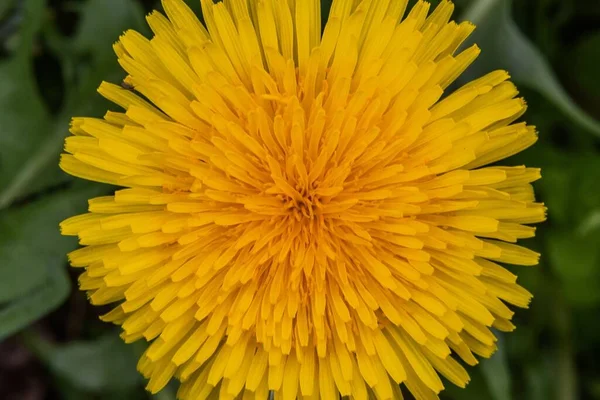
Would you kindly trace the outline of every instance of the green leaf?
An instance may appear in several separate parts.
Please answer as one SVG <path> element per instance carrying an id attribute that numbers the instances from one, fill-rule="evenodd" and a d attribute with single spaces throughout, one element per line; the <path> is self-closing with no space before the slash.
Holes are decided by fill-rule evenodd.
<path id="1" fill-rule="evenodd" d="M 525 367 L 526 390 L 526 394 L 525 398 L 529 400 L 546 400 L 556 398 L 556 394 L 553 395 L 556 383 L 556 379 L 551 376 L 556 362 L 555 355 L 548 352 L 543 353 L 539 359 Z"/>
<path id="2" fill-rule="evenodd" d="M 600 228 L 600 208 L 591 212 L 584 220 L 580 225 L 578 229 L 578 235 L 586 236 Z"/>
<path id="3" fill-rule="evenodd" d="M 574 190 L 572 196 L 572 202 L 571 207 L 575 208 L 573 213 L 577 222 L 590 217 L 592 212 L 600 209 L 600 190 L 598 190 L 598 183 L 600 179 L 600 158 L 596 155 L 580 156 L 576 160 L 572 160 L 572 170 L 571 177 L 574 184 Z"/>
<path id="4" fill-rule="evenodd" d="M 596 100 L 600 99 L 600 79 L 598 79 L 598 66 L 600 62 L 600 32 L 596 32 L 579 42 L 570 53 L 568 63 L 569 71 L 572 75 L 572 79 L 575 83 L 578 91 L 582 92 L 592 100 Z M 596 111 L 598 109 L 596 104 Z"/>
<path id="5" fill-rule="evenodd" d="M 0 303 L 9 302 L 0 308 L 0 340 L 12 334 L 56 308 L 63 302 L 70 290 L 70 282 L 65 269 L 66 253 L 76 248 L 77 244 L 75 239 L 61 236 L 58 227 L 60 221 L 72 215 L 85 211 L 86 199 L 105 192 L 105 188 L 99 185 L 85 185 L 53 194 L 19 208 L 4 211 L 0 220 L 0 286 Z"/>
<path id="6" fill-rule="evenodd" d="M 0 188 L 0 209 L 7 207 L 17 199 L 47 187 L 49 182 L 56 183 L 58 178 L 67 179 L 66 174 L 62 174 L 57 165 L 64 138 L 68 133 L 70 119 L 74 116 L 92 116 L 104 114 L 108 105 L 95 90 L 103 80 L 119 81 L 124 75 L 113 52 L 112 46 L 122 32 L 130 28 L 142 30 L 143 11 L 138 3 L 132 0 L 90 0 L 83 5 L 79 31 L 73 40 L 63 43 L 63 69 L 78 71 L 67 84 L 67 97 L 64 108 L 53 122 L 45 110 L 35 87 L 29 53 L 12 59 L 6 66 L 0 66 L 0 79 L 3 83 L 0 93 L 0 126 L 4 127 L 0 140 Z M 29 36 L 29 41 L 33 42 L 33 35 L 28 34 L 31 23 L 26 22 L 23 29 Z M 33 4 L 43 9 L 44 0 L 30 0 L 29 4 Z M 37 14 L 42 11 L 35 7 Z"/>
<path id="7" fill-rule="evenodd" d="M 572 175 L 569 170 L 556 165 L 557 166 L 548 167 L 542 170 L 543 178 L 539 185 L 541 188 L 542 197 L 548 208 L 548 212 L 550 217 L 554 222 L 567 225 L 570 218 L 570 194 L 569 189 L 572 182 Z"/>
<path id="8" fill-rule="evenodd" d="M 571 204 L 573 191 L 576 183 L 574 167 L 571 158 L 566 154 L 549 145 L 546 141 L 540 140 L 536 145 L 517 155 L 511 158 L 509 165 L 527 165 L 541 168 L 542 179 L 535 183 L 536 197 L 539 201 L 543 201 L 548 208 L 549 219 L 555 224 L 571 226 L 572 222 L 571 218 L 572 214 Z"/>
<path id="9" fill-rule="evenodd" d="M 482 373 L 488 385 L 493 400 L 511 400 L 512 383 L 506 354 L 503 341 L 501 335 L 498 335 L 498 350 L 490 359 L 482 360 L 481 365 Z"/>
<path id="10" fill-rule="evenodd" d="M 147 31 L 143 16 L 144 12 L 139 3 L 133 0 L 88 0 L 81 11 L 81 17 L 80 28 L 73 39 L 69 50 L 73 58 L 69 62 L 74 63 L 79 75 L 77 82 L 73 82 L 67 94 L 68 98 L 59 129 L 64 137 L 67 132 L 68 124 L 72 116 L 103 116 L 111 104 L 95 92 L 102 81 L 110 81 L 118 83 L 125 75 L 119 64 L 113 49 L 113 45 L 126 30 L 133 29 L 143 33 Z M 63 146 L 61 137 L 60 146 Z"/>
<path id="11" fill-rule="evenodd" d="M 584 236 L 568 231 L 551 231 L 548 237 L 548 254 L 553 268 L 557 274 L 565 279 L 571 279 L 575 280 L 584 279 L 589 279 L 597 273 L 597 266 L 600 259 L 600 252 L 596 245 L 598 241 L 593 238 L 594 235 L 590 234 Z"/>
<path id="12" fill-rule="evenodd" d="M 164 389 L 157 393 L 152 396 L 153 400 L 176 400 L 177 398 L 177 394 L 176 396 L 178 384 L 174 381 L 171 381 Z"/>
<path id="13" fill-rule="evenodd" d="M 580 232 L 562 231 L 553 231 L 549 233 L 547 241 L 548 255 L 552 268 L 560 279 L 566 299 L 572 306 L 583 307 L 588 307 L 600 304 L 600 272 L 598 268 L 600 261 L 600 250 L 597 230 L 584 234 Z"/>
<path id="14" fill-rule="evenodd" d="M 563 337 L 557 350 L 556 361 L 553 366 L 555 370 L 553 375 L 556 380 L 556 398 L 562 400 L 575 400 L 580 399 L 579 392 L 577 371 L 575 363 L 575 356 L 572 350 L 572 345 L 568 337 Z"/>
<path id="15" fill-rule="evenodd" d="M 0 107 L 0 125 L 2 129 L 0 137 L 0 209 L 5 207 L 20 193 L 13 188 L 23 171 L 24 163 L 35 146 L 42 141 L 47 134 L 51 122 L 36 86 L 35 80 L 31 63 L 31 47 L 34 41 L 34 37 L 41 25 L 45 2 L 44 0 L 30 0 L 25 3 L 24 11 L 25 15 L 19 35 L 19 46 L 16 54 L 8 60 L 0 63 Z"/>
<path id="16" fill-rule="evenodd" d="M 6 0 L 0 3 L 0 20 L 3 19 L 9 10 L 13 5 L 13 1 L 7 0 Z"/>
<path id="17" fill-rule="evenodd" d="M 450 383 L 445 384 L 445 390 L 440 393 L 441 400 L 453 399 L 454 400 L 477 400 L 490 399 L 491 395 L 489 389 L 483 376 L 480 368 L 477 366 L 472 368 L 468 368 L 468 372 L 471 378 L 471 380 L 468 385 L 464 389 Z"/>
<path id="18" fill-rule="evenodd" d="M 80 53 L 89 52 L 94 58 L 94 65 L 117 64 L 112 45 L 124 31 L 129 29 L 144 30 L 146 25 L 143 17 L 144 13 L 139 2 L 128 0 L 88 0 L 81 10 L 81 26 L 74 39 L 75 50 Z"/>
<path id="19" fill-rule="evenodd" d="M 28 293 L 0 309 L 0 341 L 9 336 L 58 307 L 66 298 L 70 291 L 70 282 L 63 264 L 55 261 L 47 261 L 45 266 L 46 270 L 42 276 L 46 278 Z"/>
<path id="20" fill-rule="evenodd" d="M 600 192 L 597 188 L 600 177 L 600 159 L 593 149 L 581 149 L 578 153 L 573 150 L 566 151 L 563 149 L 549 145 L 546 137 L 537 144 L 519 155 L 512 157 L 510 164 L 517 165 L 522 164 L 540 167 L 542 172 L 542 179 L 535 183 L 537 198 L 548 206 L 549 220 L 556 226 L 566 229 L 576 229 L 585 232 L 600 224 L 600 220 L 595 216 L 600 210 Z"/>
<path id="21" fill-rule="evenodd" d="M 496 69 L 505 69 L 511 73 L 513 79 L 517 84 L 527 86 L 538 91 L 565 113 L 572 121 L 589 131 L 600 136 L 600 124 L 579 107 L 570 97 L 560 83 L 547 61 L 541 53 L 519 29 L 511 17 L 511 0 L 479 0 L 473 2 L 471 7 L 465 13 L 462 19 L 471 21 L 479 26 L 470 40 L 478 44 L 482 49 L 482 55 L 465 76 L 471 78 L 475 78 Z"/>
<path id="22" fill-rule="evenodd" d="M 97 392 L 104 391 L 120 391 L 134 387 L 142 382 L 142 378 L 136 370 L 136 358 L 133 348 L 125 344 L 118 335 L 113 333 L 102 337 L 94 341 L 84 341 L 72 342 L 56 349 L 52 352 L 48 361 L 51 371 L 67 381 L 76 388 L 83 390 Z"/>
<path id="23" fill-rule="evenodd" d="M 76 241 L 72 238 L 61 236 L 58 227 L 60 222 L 71 215 L 85 211 L 86 200 L 91 196 L 98 194 L 101 187 L 94 185 L 89 188 L 79 190 L 73 189 L 46 196 L 38 200 L 21 207 L 5 210 L 0 216 L 0 304 L 23 295 L 42 283 L 48 270 L 48 264 L 64 265 L 66 253 L 76 248 Z"/>

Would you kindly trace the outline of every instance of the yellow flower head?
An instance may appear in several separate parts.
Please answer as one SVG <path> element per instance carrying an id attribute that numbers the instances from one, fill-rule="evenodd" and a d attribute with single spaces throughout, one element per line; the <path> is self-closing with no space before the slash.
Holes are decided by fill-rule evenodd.
<path id="1" fill-rule="evenodd" d="M 156 393 L 175 376 L 180 382 L 179 399 L 265 399 L 271 390 L 277 399 L 402 398 L 400 382 L 418 399 L 436 399 L 443 386 L 440 375 L 462 387 L 470 379 L 456 357 L 471 365 L 494 352 L 496 339 L 490 328 L 511 332 L 513 313 L 504 303 L 526 308 L 532 295 L 515 283 L 516 277 L 498 264 L 535 265 L 539 255 L 512 243 L 535 234 L 529 224 L 545 220 L 545 208 L 535 201 L 531 183 L 541 176 L 538 168 L 486 166 L 531 146 L 536 140 L 535 128 L 514 121 L 524 113 L 525 105 L 505 71 L 495 71 L 442 98 L 446 89 L 478 56 L 478 47 L 457 51 L 474 28 L 472 24 L 448 22 L 454 6 L 445 0 L 431 14 L 425 1 L 406 12 L 407 0 L 335 0 L 322 35 L 320 0 L 202 0 L 204 26 L 181 0 L 162 0 L 167 17 L 155 11 L 147 17 L 155 36 L 150 40 L 129 30 L 114 47 L 127 76 L 124 86 L 103 83 L 98 91 L 126 112 L 108 112 L 104 119 L 74 118 L 60 166 L 74 176 L 124 187 L 112 196 L 90 199 L 89 213 L 65 220 L 61 226 L 64 235 L 77 235 L 84 247 L 68 255 L 73 266 L 86 268 L 79 281 L 94 305 L 117 303 L 103 319 L 121 325 L 125 342 L 147 339 L 151 344 L 137 365 Z"/>

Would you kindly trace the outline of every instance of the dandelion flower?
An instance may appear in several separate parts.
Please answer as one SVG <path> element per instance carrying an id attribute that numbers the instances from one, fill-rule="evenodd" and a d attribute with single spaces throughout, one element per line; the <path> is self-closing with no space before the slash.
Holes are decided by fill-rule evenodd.
<path id="1" fill-rule="evenodd" d="M 115 304 L 102 320 L 121 325 L 126 343 L 143 339 L 151 343 L 137 365 L 154 393 L 174 378 L 180 381 L 179 399 L 265 399 L 271 391 L 277 399 L 402 398 L 400 383 L 418 399 L 435 399 L 444 386 L 440 376 L 463 388 L 470 378 L 458 359 L 471 366 L 496 351 L 496 339 L 492 330 L 511 331 L 513 313 L 506 303 L 525 308 L 532 297 L 501 264 L 536 265 L 539 255 L 514 243 L 535 234 L 530 224 L 545 220 L 545 207 L 535 201 L 531 183 L 541 177 L 538 168 L 487 166 L 525 149 L 536 141 L 535 128 L 515 122 L 527 108 L 505 71 L 495 71 L 445 96 L 448 87 L 479 55 L 477 46 L 458 50 L 474 28 L 473 24 L 449 22 L 454 6 L 445 0 L 432 12 L 423 0 L 407 11 L 407 0 L 335 0 L 322 35 L 320 0 L 202 0 L 204 26 L 181 0 L 162 0 L 166 16 L 156 11 L 146 18 L 154 34 L 151 40 L 128 30 L 113 47 L 127 75 L 124 85 L 102 83 L 98 92 L 125 112 L 109 111 L 103 119 L 74 118 L 60 166 L 73 176 L 123 187 L 110 196 L 90 199 L 89 212 L 62 222 L 62 234 L 78 236 L 82 247 L 68 255 L 72 266 L 85 268 L 78 281 L 93 305 Z"/>

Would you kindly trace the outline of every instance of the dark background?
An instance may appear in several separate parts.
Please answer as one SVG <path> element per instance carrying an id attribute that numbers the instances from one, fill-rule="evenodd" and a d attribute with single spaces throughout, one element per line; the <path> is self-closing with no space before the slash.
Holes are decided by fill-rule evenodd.
<path id="1" fill-rule="evenodd" d="M 57 223 L 68 216 L 85 211 L 87 198 L 109 192 L 110 188 L 72 179 L 58 170 L 58 159 L 71 115 L 100 116 L 113 107 L 94 92 L 102 79 L 118 83 L 123 77 L 111 47 L 123 30 L 132 28 L 148 34 L 143 15 L 160 5 L 151 0 L 0 0 L 0 400 L 86 399 L 174 399 L 175 384 L 153 397 L 143 391 L 144 382 L 135 370 L 136 359 L 145 345 L 125 345 L 118 339 L 118 329 L 98 321 L 97 316 L 105 310 L 90 307 L 84 294 L 76 290 L 77 271 L 67 269 L 65 253 L 78 246 L 72 239 L 59 237 Z M 600 187 L 600 10 L 600 0 L 520 0 L 511 6 L 509 0 L 457 0 L 456 19 L 471 19 L 479 25 L 474 37 L 483 50 L 481 58 L 466 74 L 465 80 L 499 68 L 508 68 L 529 104 L 526 120 L 540 129 L 539 144 L 507 162 L 542 167 L 543 180 L 536 184 L 538 197 L 549 206 L 549 221 L 539 227 L 537 237 L 524 243 L 543 254 L 540 266 L 517 268 L 521 284 L 535 295 L 531 308 L 516 312 L 517 331 L 500 337 L 500 352 L 469 371 L 474 379 L 465 391 L 449 386 L 442 396 L 447 399 L 538 400 L 600 399 Z M 188 3 L 199 12 L 199 0 Z"/>

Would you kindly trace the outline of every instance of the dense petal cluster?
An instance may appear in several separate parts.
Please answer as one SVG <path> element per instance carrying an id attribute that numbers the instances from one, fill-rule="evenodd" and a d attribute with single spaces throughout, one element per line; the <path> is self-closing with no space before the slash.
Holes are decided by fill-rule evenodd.
<path id="1" fill-rule="evenodd" d="M 449 22 L 454 6 L 445 0 L 430 14 L 426 1 L 407 11 L 407 0 L 334 0 L 326 27 L 321 35 L 320 0 L 202 0 L 204 26 L 181 0 L 162 0 L 167 17 L 156 11 L 146 18 L 155 35 L 151 40 L 128 30 L 114 47 L 120 63 L 128 74 L 123 86 L 103 83 L 98 92 L 125 110 L 107 113 L 103 119 L 74 118 L 60 166 L 74 176 L 124 187 L 112 196 L 89 200 L 89 213 L 62 222 L 63 235 L 77 235 L 83 247 L 68 255 L 72 266 L 85 268 L 79 283 L 94 305 L 117 303 L 103 319 L 121 325 L 126 342 L 142 339 L 152 342 L 137 365 L 155 393 L 175 377 L 180 381 L 179 399 L 265 399 L 271 390 L 278 399 L 312 398 L 401 399 L 400 382 L 418 399 L 435 399 L 443 387 L 440 374 L 456 385 L 465 386 L 469 379 L 458 358 L 471 365 L 495 352 L 496 339 L 490 328 L 511 332 L 513 313 L 505 303 L 526 308 L 531 296 L 501 264 L 535 265 L 539 255 L 513 243 L 534 235 L 534 228 L 525 225 L 545 220 L 545 207 L 535 202 L 531 183 L 541 177 L 537 168 L 486 166 L 520 151 L 536 142 L 535 128 L 516 122 L 526 107 L 505 71 L 493 72 L 444 97 L 445 90 L 479 55 L 477 46 L 457 51 L 474 28 L 472 24 Z"/>

